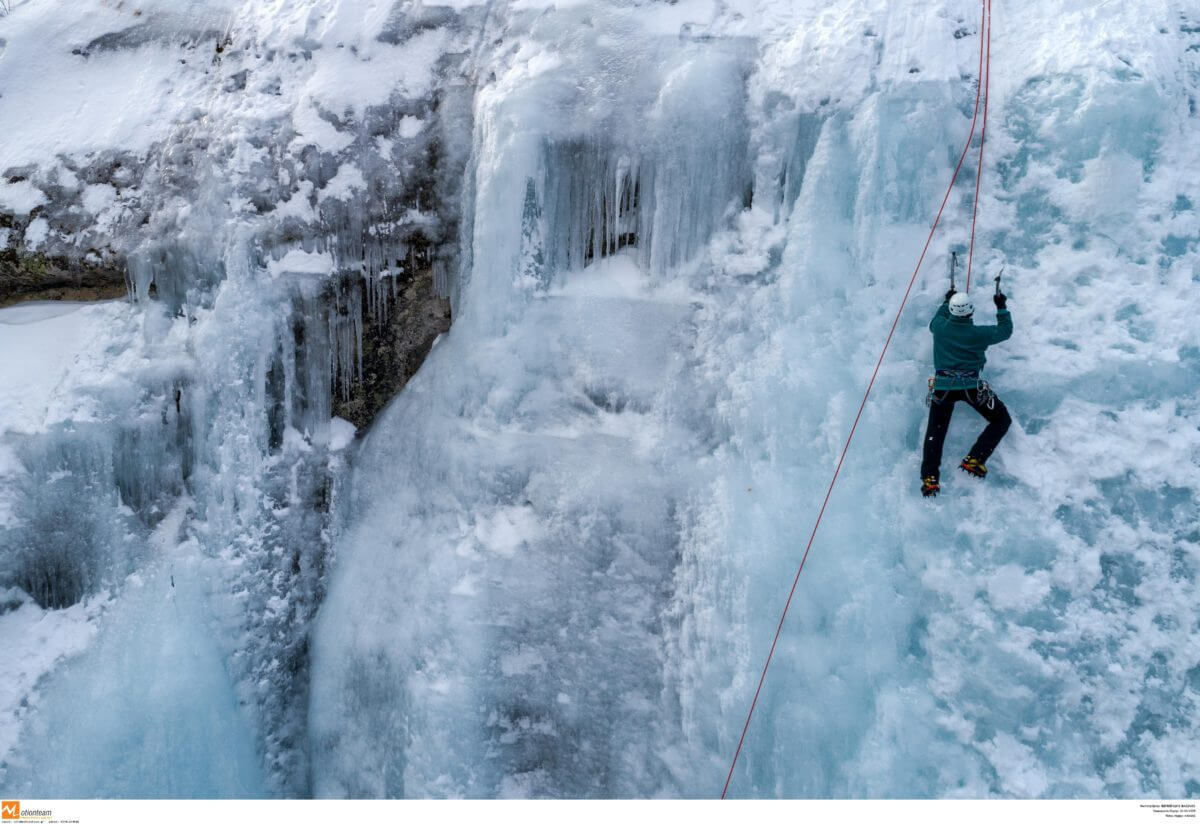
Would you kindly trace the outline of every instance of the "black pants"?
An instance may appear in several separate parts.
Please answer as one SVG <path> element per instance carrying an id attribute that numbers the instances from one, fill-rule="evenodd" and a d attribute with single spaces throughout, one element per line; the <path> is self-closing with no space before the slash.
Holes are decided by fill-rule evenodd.
<path id="1" fill-rule="evenodd" d="M 1011 425 L 1011 418 L 1004 404 L 993 394 L 990 406 L 979 402 L 979 393 L 973 389 L 965 389 L 935 391 L 931 402 L 924 446 L 921 476 L 939 478 L 941 460 L 944 442 L 955 405 L 958 401 L 964 401 L 987 420 L 987 425 L 976 441 L 969 454 L 982 462 L 986 462 Z"/>

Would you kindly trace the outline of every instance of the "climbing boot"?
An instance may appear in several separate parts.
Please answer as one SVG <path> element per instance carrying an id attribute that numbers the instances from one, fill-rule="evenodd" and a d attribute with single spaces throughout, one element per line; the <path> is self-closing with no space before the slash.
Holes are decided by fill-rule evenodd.
<path id="1" fill-rule="evenodd" d="M 921 487 L 921 492 L 924 497 L 935 497 L 940 491 L 940 485 L 937 478 L 931 476 L 923 479 Z"/>
<path id="2" fill-rule="evenodd" d="M 959 467 L 960 469 L 977 478 L 984 479 L 987 474 L 987 469 L 985 465 L 975 457 L 969 455 L 964 458 Z"/>

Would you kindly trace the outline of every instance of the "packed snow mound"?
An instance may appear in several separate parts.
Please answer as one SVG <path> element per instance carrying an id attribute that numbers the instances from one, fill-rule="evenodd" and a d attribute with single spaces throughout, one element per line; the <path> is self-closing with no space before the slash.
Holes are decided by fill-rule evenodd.
<path id="1" fill-rule="evenodd" d="M 0 362 L 0 384 L 7 388 L 0 396 L 0 417 L 4 422 L 3 429 L 10 432 L 35 433 L 62 421 L 88 421 L 94 414 L 94 405 L 85 404 L 83 390 L 113 379 L 103 371 L 112 367 L 108 360 L 110 347 L 126 345 L 126 336 L 136 324 L 134 309 L 124 302 L 85 304 L 63 302 L 31 303 L 0 309 L 0 348 L 6 355 Z"/>

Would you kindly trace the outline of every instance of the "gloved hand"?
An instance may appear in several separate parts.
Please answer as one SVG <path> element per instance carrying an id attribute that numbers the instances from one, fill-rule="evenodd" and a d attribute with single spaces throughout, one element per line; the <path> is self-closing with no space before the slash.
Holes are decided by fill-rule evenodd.
<path id="1" fill-rule="evenodd" d="M 1006 309 L 1007 296 L 1001 293 L 998 293 L 993 296 L 993 300 L 996 307 L 1001 310 Z"/>
<path id="2" fill-rule="evenodd" d="M 945 301 L 949 301 L 954 294 L 956 293 L 956 289 L 952 288 L 947 291 L 945 295 Z"/>

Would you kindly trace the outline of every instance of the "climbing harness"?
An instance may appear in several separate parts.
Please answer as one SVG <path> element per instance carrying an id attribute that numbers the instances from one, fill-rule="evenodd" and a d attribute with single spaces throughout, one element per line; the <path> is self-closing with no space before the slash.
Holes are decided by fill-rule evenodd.
<path id="1" fill-rule="evenodd" d="M 974 380 L 978 381 L 980 373 L 978 370 L 967 370 L 939 369 L 935 371 L 935 378 L 944 378 L 956 382 L 962 382 Z"/>
<path id="2" fill-rule="evenodd" d="M 969 393 L 975 392 L 975 402 L 990 409 L 994 409 L 996 396 L 989 383 L 979 377 L 980 372 L 972 370 L 937 370 L 935 376 L 928 378 L 928 387 L 925 399 L 925 406 L 930 406 L 935 400 L 940 403 L 946 398 L 951 389 L 936 390 L 935 384 L 938 377 L 959 381 L 976 380 L 976 385 L 974 389 L 965 389 Z"/>
<path id="3" fill-rule="evenodd" d="M 855 432 L 872 390 L 880 368 L 927 253 L 972 141 L 982 98 L 986 115 L 987 88 L 990 75 L 990 22 L 991 0 L 981 0 L 980 50 L 978 75 L 981 81 L 977 86 L 974 111 L 968 136 L 909 282 L 903 296 L 846 439 L 806 545 L 784 606 L 735 750 L 721 794 L 722 799 L 726 798 L 736 765 L 764 684 L 767 673 L 802 572 Z M 978 202 L 979 177 L 981 172 L 983 143 L 981 134 L 980 157 L 976 181 L 976 206 Z M 974 244 L 976 208 L 972 213 L 971 256 Z M 968 266 L 968 290 L 971 261 L 969 257 Z M 985 65 L 985 39 L 987 61 Z"/>

